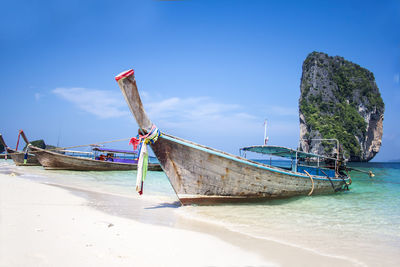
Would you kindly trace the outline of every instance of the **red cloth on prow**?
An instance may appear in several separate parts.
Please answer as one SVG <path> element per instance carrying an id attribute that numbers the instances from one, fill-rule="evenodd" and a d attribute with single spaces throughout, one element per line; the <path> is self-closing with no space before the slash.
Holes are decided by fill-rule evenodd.
<path id="1" fill-rule="evenodd" d="M 139 144 L 141 139 L 140 137 L 138 138 L 133 137 L 133 138 L 130 139 L 129 145 L 133 144 L 131 145 L 133 145 L 133 150 L 136 150 Z"/>
<path id="2" fill-rule="evenodd" d="M 128 77 L 134 74 L 134 70 L 132 69 L 131 68 L 130 70 L 123 72 L 115 77 L 115 80 L 118 82 L 120 79 Z"/>

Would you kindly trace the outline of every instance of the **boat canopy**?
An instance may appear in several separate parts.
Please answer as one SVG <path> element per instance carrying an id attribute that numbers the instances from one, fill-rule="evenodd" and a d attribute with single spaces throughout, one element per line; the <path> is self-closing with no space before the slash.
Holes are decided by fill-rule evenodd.
<path id="1" fill-rule="evenodd" d="M 303 152 L 303 151 L 296 150 L 280 146 L 251 146 L 247 147 L 241 148 L 242 151 L 247 151 L 259 153 L 264 154 L 269 154 L 269 155 L 282 157 L 292 159 L 320 158 L 336 160 L 335 158 L 332 158 L 316 154 Z"/>
<path id="2" fill-rule="evenodd" d="M 121 150 L 105 148 L 96 147 L 92 149 L 94 150 L 92 151 L 97 151 L 106 153 L 109 152 L 113 153 L 117 153 L 132 154 L 137 155 L 137 152 L 136 151 L 128 150 Z"/>

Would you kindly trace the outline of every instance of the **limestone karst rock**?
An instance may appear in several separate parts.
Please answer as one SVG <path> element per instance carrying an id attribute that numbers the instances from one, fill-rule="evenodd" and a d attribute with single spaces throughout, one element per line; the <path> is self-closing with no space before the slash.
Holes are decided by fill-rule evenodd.
<path id="1" fill-rule="evenodd" d="M 308 140 L 301 143 L 301 149 L 305 151 L 333 156 L 337 152 L 333 143 L 316 141 L 311 139 L 335 138 L 340 141 L 342 151 L 350 161 L 369 161 L 379 152 L 383 132 L 384 104 L 372 72 L 338 56 L 332 57 L 320 52 L 313 52 L 307 56 L 303 64 L 300 90 L 301 94 L 299 101 L 300 129 L 300 140 Z"/>

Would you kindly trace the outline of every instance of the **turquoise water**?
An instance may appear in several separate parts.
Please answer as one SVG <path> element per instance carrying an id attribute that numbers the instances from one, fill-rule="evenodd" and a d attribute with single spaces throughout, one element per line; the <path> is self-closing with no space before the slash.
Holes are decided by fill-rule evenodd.
<path id="1" fill-rule="evenodd" d="M 222 225 L 233 231 L 240 232 L 254 237 L 277 241 L 283 243 L 306 248 L 321 254 L 330 255 L 349 259 L 357 264 L 395 266 L 400 264 L 400 163 L 364 163 L 353 166 L 363 170 L 372 170 L 376 176 L 371 178 L 367 175 L 355 172 L 350 173 L 353 181 L 350 191 L 323 196 L 299 197 L 283 200 L 275 200 L 249 204 L 222 205 L 216 206 L 185 206 L 175 210 L 179 215 Z M 2 160 L 0 166 L 2 172 L 15 171 L 22 177 L 98 191 L 138 197 L 135 188 L 136 171 L 115 172 L 82 172 L 60 171 L 46 171 L 39 167 L 14 167 L 11 162 Z M 160 172 L 150 172 L 145 182 L 143 199 L 153 198 L 159 201 L 172 202 L 178 200 L 164 173 Z"/>
<path id="2" fill-rule="evenodd" d="M 353 166 L 366 171 L 371 169 L 375 175 L 372 179 L 367 175 L 351 171 L 352 182 L 351 191 L 322 196 L 300 197 L 283 200 L 276 200 L 253 204 L 230 205 L 206 207 L 184 207 L 185 212 L 201 219 L 217 222 L 226 226 L 232 230 L 248 234 L 257 237 L 308 248 L 322 254 L 344 257 L 360 263 L 366 263 L 370 265 L 388 265 L 399 266 L 400 262 L 400 163 L 366 163 Z"/>

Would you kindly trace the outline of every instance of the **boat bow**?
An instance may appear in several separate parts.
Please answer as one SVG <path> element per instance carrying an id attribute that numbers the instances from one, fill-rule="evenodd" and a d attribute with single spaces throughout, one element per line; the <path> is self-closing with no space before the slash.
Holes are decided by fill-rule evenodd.
<path id="1" fill-rule="evenodd" d="M 118 74 L 115 78 L 119 85 L 127 103 L 139 126 L 139 127 L 147 133 L 151 131 L 153 124 L 148 117 L 144 109 L 137 87 L 136 81 L 134 75 L 134 71 L 131 69 Z"/>

